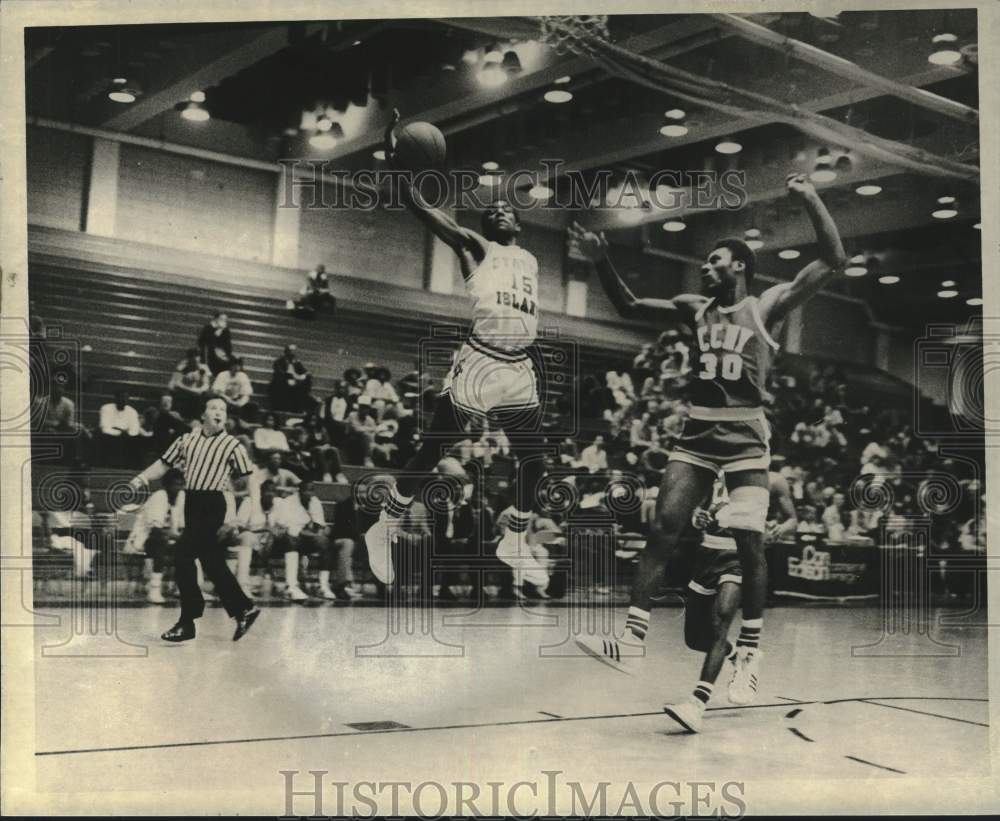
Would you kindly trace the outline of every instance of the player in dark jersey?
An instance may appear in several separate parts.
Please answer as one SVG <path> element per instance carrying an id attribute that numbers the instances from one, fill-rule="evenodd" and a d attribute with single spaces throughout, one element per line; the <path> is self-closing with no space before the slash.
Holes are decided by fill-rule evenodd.
<path id="1" fill-rule="evenodd" d="M 687 324 L 695 331 L 698 350 L 693 352 L 694 402 L 679 441 L 664 472 L 651 532 L 633 584 L 625 636 L 620 640 L 592 636 L 577 642 L 588 654 L 625 672 L 630 659 L 643 655 L 651 600 L 664 568 L 696 506 L 706 497 L 717 475 L 724 474 L 730 497 L 730 526 L 740 553 L 743 577 L 742 626 L 737 644 L 740 687 L 759 674 L 759 642 L 767 590 L 767 571 L 763 542 L 768 501 L 769 431 L 762 409 L 762 393 L 773 351 L 778 348 L 771 331 L 794 309 L 820 290 L 847 261 L 836 226 L 813 186 L 800 174 L 785 179 L 789 194 L 801 202 L 816 232 L 819 258 L 802 268 L 792 281 L 770 287 L 758 298 L 749 294 L 757 260 L 752 250 L 738 238 L 715 242 L 701 268 L 703 294 L 682 294 L 670 299 L 637 298 L 623 283 L 607 256 L 607 239 L 575 224 L 569 233 L 580 253 L 592 261 L 615 308 L 624 316 Z"/>
<path id="2" fill-rule="evenodd" d="M 705 653 L 699 679 L 689 700 L 664 706 L 664 712 L 688 732 L 698 732 L 704 711 L 725 661 L 736 661 L 736 650 L 728 640 L 729 627 L 740 603 L 742 570 L 735 540 L 727 527 L 729 501 L 723 480 L 718 479 L 705 508 L 697 507 L 691 524 L 702 532 L 701 543 L 695 551 L 685 610 L 685 642 L 690 649 Z M 765 542 L 779 541 L 795 533 L 797 517 L 787 480 L 773 470 L 769 475 L 770 502 Z M 730 685 L 729 701 L 738 704 L 747 703 L 745 692 L 732 686 L 737 683 L 735 676 Z M 751 680 L 751 700 L 756 691 L 756 680 Z"/>

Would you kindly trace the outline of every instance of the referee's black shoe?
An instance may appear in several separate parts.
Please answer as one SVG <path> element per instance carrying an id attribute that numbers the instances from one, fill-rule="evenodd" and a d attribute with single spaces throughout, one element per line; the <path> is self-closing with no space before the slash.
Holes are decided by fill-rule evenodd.
<path id="1" fill-rule="evenodd" d="M 195 626 L 193 622 L 180 621 L 161 635 L 161 639 L 170 642 L 178 643 L 189 640 L 194 639 L 196 635 Z"/>
<path id="2" fill-rule="evenodd" d="M 237 641 L 247 633 L 261 613 L 260 607 L 252 607 L 236 618 L 237 626 L 233 637 L 233 641 Z"/>

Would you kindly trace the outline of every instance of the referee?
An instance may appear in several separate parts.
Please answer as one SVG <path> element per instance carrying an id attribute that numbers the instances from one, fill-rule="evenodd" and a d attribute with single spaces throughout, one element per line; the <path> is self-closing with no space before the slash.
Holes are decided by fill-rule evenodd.
<path id="1" fill-rule="evenodd" d="M 180 621 L 160 637 L 166 641 L 180 642 L 192 639 L 196 636 L 194 620 L 203 615 L 204 601 L 197 579 L 195 559 L 199 559 L 205 574 L 212 582 L 229 616 L 236 620 L 237 626 L 232 640 L 239 640 L 250 628 L 261 612 L 245 594 L 226 563 L 226 548 L 219 543 L 218 532 L 225 520 L 227 508 L 225 492 L 231 489 L 230 475 L 237 484 L 246 483 L 252 500 L 256 503 L 259 490 L 256 484 L 245 479 L 252 471 L 252 464 L 242 444 L 223 430 L 228 413 L 226 402 L 221 398 L 210 398 L 205 401 L 200 431 L 182 434 L 168 447 L 159 460 L 135 477 L 130 484 L 137 490 L 162 477 L 171 466 L 184 472 L 186 484 L 184 511 L 186 526 L 176 545 L 176 581 L 181 599 Z"/>

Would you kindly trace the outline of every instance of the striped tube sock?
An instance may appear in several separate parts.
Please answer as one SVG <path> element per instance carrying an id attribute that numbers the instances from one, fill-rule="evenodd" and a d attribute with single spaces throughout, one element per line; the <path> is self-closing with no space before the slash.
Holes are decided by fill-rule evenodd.
<path id="1" fill-rule="evenodd" d="M 743 619 L 741 625 L 740 633 L 737 642 L 737 648 L 742 647 L 746 647 L 750 649 L 758 649 L 763 619 L 758 617 L 757 619 Z"/>
<path id="2" fill-rule="evenodd" d="M 393 488 L 389 496 L 385 501 L 384 508 L 389 518 L 393 519 L 397 519 L 402 517 L 413 500 L 412 496 L 407 497 L 401 495 L 397 489 Z"/>
<path id="3" fill-rule="evenodd" d="M 711 682 L 699 681 L 693 692 L 694 699 L 703 707 L 707 704 L 711 697 L 714 685 Z"/>
<path id="4" fill-rule="evenodd" d="M 522 533 L 526 531 L 531 517 L 531 512 L 525 512 L 515 509 L 512 513 L 508 521 L 507 530 L 517 533 Z"/>
<path id="5" fill-rule="evenodd" d="M 650 612 L 637 607 L 633 606 L 629 608 L 626 621 L 626 629 L 632 633 L 636 639 L 640 642 L 644 641 L 649 627 Z"/>

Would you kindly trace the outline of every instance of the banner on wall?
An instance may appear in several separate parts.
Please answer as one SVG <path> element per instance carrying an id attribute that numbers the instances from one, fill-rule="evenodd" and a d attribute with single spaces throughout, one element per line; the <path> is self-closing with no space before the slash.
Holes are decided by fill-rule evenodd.
<path id="1" fill-rule="evenodd" d="M 826 542 L 823 538 L 800 535 L 795 543 L 779 543 L 771 546 L 768 550 L 770 587 L 774 595 L 821 599 L 851 599 L 876 598 L 880 595 L 879 580 L 879 551 L 877 547 Z"/>

